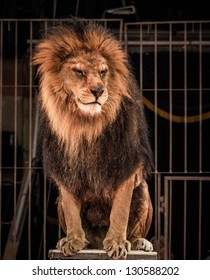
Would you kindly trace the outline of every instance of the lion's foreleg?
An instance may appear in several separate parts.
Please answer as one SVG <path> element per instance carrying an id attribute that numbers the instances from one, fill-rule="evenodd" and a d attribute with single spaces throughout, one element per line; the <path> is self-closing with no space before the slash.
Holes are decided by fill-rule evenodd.
<path id="1" fill-rule="evenodd" d="M 152 220 L 153 210 L 153 209 L 148 189 L 148 186 L 145 180 L 143 180 L 133 196 L 133 200 L 131 204 L 132 211 L 135 211 L 135 216 L 131 214 L 131 215 L 128 228 L 128 239 L 130 240 L 132 249 L 139 250 L 152 251 L 153 247 L 151 243 L 147 240 L 145 238 L 150 228 Z"/>
<path id="2" fill-rule="evenodd" d="M 60 201 L 63 212 L 66 226 L 66 237 L 65 237 L 58 241 L 57 246 L 57 248 L 63 251 L 64 255 L 72 255 L 83 249 L 87 244 L 88 243 L 85 237 L 85 234 L 82 228 L 82 225 L 80 215 L 81 204 L 73 196 L 67 189 L 61 186 L 60 187 L 61 201 Z"/>
<path id="3" fill-rule="evenodd" d="M 110 226 L 103 242 L 104 249 L 106 250 L 109 256 L 116 259 L 121 258 L 126 258 L 127 254 L 131 249 L 131 245 L 126 236 L 130 209 L 131 200 L 133 192 L 135 180 L 135 175 L 133 175 L 120 186 L 115 191 L 112 202 L 112 206 L 110 216 Z"/>

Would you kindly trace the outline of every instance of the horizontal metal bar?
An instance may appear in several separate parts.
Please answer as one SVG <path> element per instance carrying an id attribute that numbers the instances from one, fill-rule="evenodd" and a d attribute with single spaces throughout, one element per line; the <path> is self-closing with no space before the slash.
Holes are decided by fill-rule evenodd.
<path id="1" fill-rule="evenodd" d="M 166 182 L 171 181 L 210 181 L 210 176 L 165 176 L 164 179 Z"/>
<path id="2" fill-rule="evenodd" d="M 173 24 L 177 25 L 180 24 L 187 24 L 185 25 L 192 24 L 201 24 L 199 23 L 203 24 L 210 23 L 210 21 L 208 20 L 198 20 L 192 21 L 194 20 L 187 21 L 182 20 L 178 21 L 154 21 L 138 22 L 129 22 L 125 23 L 125 26 L 130 26 L 135 25 L 133 26 L 140 25 L 168 25 L 166 26 Z"/>
<path id="3" fill-rule="evenodd" d="M 13 19 L 7 18 L 2 18 L 4 19 L 0 19 L 0 21 L 5 22 L 45 22 L 43 21 L 52 22 L 63 22 L 72 21 L 72 19 L 70 18 L 59 18 L 55 19 L 49 18 L 43 18 L 27 19 L 17 19 L 11 18 Z M 95 18 L 97 19 L 88 19 L 90 21 L 107 22 L 121 22 L 124 20 L 122 19 L 99 19 Z M 83 19 L 86 20 L 88 20 L 87 19 Z"/>
<path id="4" fill-rule="evenodd" d="M 149 41 L 142 40 L 136 41 L 132 41 L 128 39 L 128 40 L 127 44 L 132 46 L 133 45 L 152 46 L 154 47 L 155 45 L 159 46 L 165 46 L 169 47 L 170 45 L 173 46 L 197 46 L 210 46 L 210 41 L 201 41 L 203 42 L 197 41 L 178 41 L 160 40 L 147 40 Z"/>

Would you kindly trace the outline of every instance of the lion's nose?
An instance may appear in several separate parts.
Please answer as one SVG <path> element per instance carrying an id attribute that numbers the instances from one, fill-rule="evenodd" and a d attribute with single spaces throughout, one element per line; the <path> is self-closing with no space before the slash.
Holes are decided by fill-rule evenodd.
<path id="1" fill-rule="evenodd" d="M 93 95 L 97 98 L 101 96 L 102 95 L 104 91 L 104 87 L 100 86 L 96 87 L 92 87 L 90 90 Z"/>

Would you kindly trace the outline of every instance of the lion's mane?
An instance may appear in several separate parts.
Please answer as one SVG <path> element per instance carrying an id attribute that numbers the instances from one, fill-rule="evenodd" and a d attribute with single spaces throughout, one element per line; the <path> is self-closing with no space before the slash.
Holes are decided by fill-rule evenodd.
<path id="1" fill-rule="evenodd" d="M 112 34 L 100 25 L 80 20 L 51 29 L 36 48 L 33 63 L 38 65 L 38 72 L 40 76 L 40 93 L 39 98 L 40 108 L 40 127 L 44 166 L 47 173 L 52 178 L 56 177 L 65 186 L 79 199 L 95 201 L 95 197 L 110 201 L 113 190 L 132 174 L 132 173 L 141 163 L 144 167 L 144 178 L 151 172 L 152 159 L 148 136 L 148 130 L 144 114 L 142 98 L 129 65 L 128 59 L 121 45 Z M 106 59 L 110 74 L 107 87 L 109 96 L 109 100 L 105 103 L 101 113 L 95 116 L 85 116 L 80 113 L 71 97 L 67 95 L 62 85 L 62 69 L 67 59 L 78 54 L 80 52 L 91 52 L 94 58 L 95 53 L 99 54 Z"/>

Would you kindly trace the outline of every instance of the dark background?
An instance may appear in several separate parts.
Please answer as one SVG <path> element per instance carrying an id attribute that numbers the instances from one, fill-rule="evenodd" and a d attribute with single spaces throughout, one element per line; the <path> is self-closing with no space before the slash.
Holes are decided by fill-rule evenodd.
<path id="1" fill-rule="evenodd" d="M 122 0 L 52 0 L 1 0 L 0 18 L 60 18 L 67 17 L 71 15 L 87 18 L 101 18 L 106 10 L 130 5 L 134 5 L 136 9 L 136 14 L 132 16 L 132 21 L 137 20 L 137 21 L 182 20 L 194 20 L 209 19 L 209 10 L 207 6 L 208 1 L 197 1 L 187 0 L 177 1 L 173 0 L 169 1 L 163 0 Z"/>

